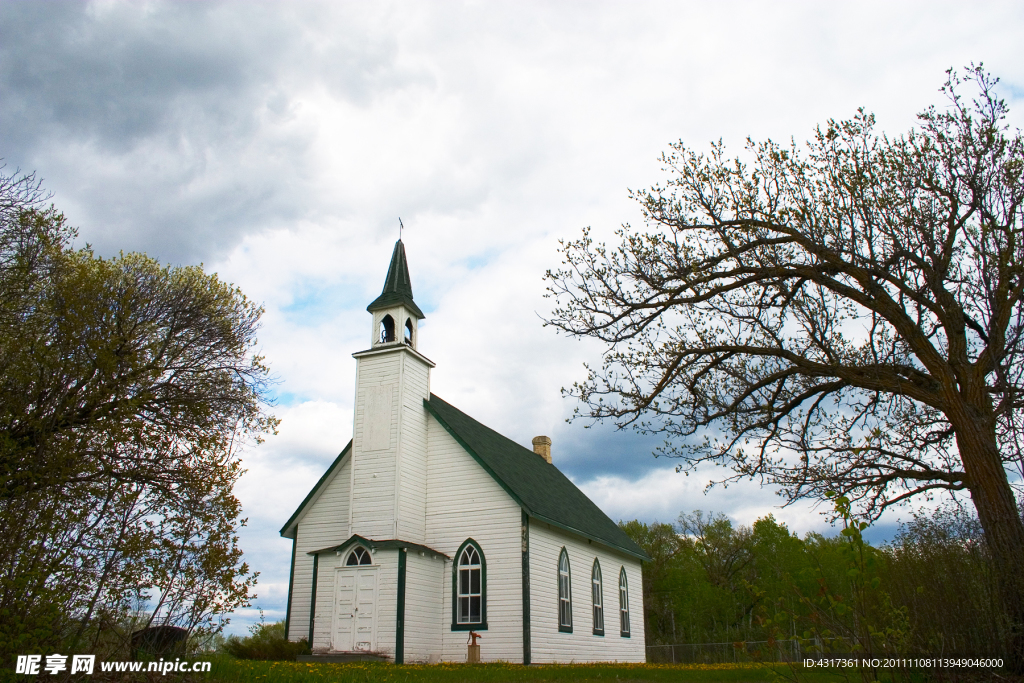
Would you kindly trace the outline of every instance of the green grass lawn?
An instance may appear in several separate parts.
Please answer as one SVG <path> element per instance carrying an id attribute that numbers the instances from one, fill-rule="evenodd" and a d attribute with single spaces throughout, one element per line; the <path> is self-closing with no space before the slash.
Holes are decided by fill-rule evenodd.
<path id="1" fill-rule="evenodd" d="M 261 681 L 288 683 L 478 683 L 525 683 L 555 681 L 565 683 L 582 683 L 618 681 L 622 683 L 634 681 L 756 683 L 792 680 L 792 672 L 784 665 L 775 670 L 758 664 L 714 664 L 710 665 L 656 664 L 596 664 L 527 666 L 501 663 L 476 665 L 459 664 L 413 665 L 398 666 L 381 663 L 350 663 L 346 664 L 248 661 L 216 658 L 211 673 L 203 676 L 203 680 L 218 683 L 245 683 Z M 799 680 L 811 683 L 846 680 L 833 672 L 817 671 L 799 671 Z M 849 671 L 850 680 L 861 680 L 858 671 Z"/>

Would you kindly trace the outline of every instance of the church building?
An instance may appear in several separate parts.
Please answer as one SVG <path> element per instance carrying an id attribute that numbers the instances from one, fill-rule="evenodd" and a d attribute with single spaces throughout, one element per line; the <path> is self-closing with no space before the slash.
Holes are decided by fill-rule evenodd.
<path id="1" fill-rule="evenodd" d="M 480 660 L 532 663 L 604 661 L 644 662 L 645 654 L 641 567 L 650 558 L 552 463 L 550 438 L 534 437 L 531 450 L 499 434 L 430 392 L 430 376 L 435 364 L 419 352 L 418 324 L 425 316 L 414 302 L 404 245 L 397 241 L 382 294 L 367 307 L 372 316 L 369 348 L 353 354 L 357 364 L 353 437 L 280 530 L 282 536 L 293 540 L 286 627 L 289 640 L 309 640 L 314 654 L 365 653 L 401 663 L 467 660 L 469 632 L 479 634 Z"/>

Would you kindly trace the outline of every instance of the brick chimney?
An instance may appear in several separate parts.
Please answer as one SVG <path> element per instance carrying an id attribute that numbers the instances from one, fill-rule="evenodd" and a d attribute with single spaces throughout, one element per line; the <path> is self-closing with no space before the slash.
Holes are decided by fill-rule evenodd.
<path id="1" fill-rule="evenodd" d="M 551 450 L 551 439 L 546 436 L 537 436 L 532 439 L 533 448 L 534 452 L 544 458 L 545 461 L 550 464 L 552 463 Z"/>

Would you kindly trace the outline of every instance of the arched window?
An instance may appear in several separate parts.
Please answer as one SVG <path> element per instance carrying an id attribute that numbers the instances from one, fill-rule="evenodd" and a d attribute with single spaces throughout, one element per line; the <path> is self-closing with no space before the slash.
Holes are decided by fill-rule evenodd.
<path id="1" fill-rule="evenodd" d="M 410 318 L 406 322 L 404 328 L 404 342 L 408 345 L 413 346 L 413 326 Z"/>
<path id="2" fill-rule="evenodd" d="M 629 609 L 628 592 L 626 573 L 623 566 L 620 571 L 619 584 L 620 622 L 620 635 L 623 637 L 630 637 Z"/>
<path id="3" fill-rule="evenodd" d="M 380 342 L 384 343 L 395 342 L 395 322 L 391 315 L 385 315 L 380 324 Z"/>
<path id="4" fill-rule="evenodd" d="M 372 559 L 370 553 L 364 548 L 360 546 L 357 546 L 350 552 L 344 566 L 368 565 L 372 564 Z"/>
<path id="5" fill-rule="evenodd" d="M 592 595 L 593 617 L 593 634 L 604 636 L 603 598 L 603 591 L 601 573 L 599 562 L 595 557 L 592 572 Z"/>
<path id="6" fill-rule="evenodd" d="M 453 607 L 452 630 L 483 630 L 487 628 L 486 619 L 486 563 L 482 550 L 474 540 L 468 538 L 457 552 L 453 571 Z"/>
<path id="7" fill-rule="evenodd" d="M 566 549 L 563 547 L 559 558 L 558 569 L 559 631 L 572 633 L 571 577 L 569 559 Z"/>

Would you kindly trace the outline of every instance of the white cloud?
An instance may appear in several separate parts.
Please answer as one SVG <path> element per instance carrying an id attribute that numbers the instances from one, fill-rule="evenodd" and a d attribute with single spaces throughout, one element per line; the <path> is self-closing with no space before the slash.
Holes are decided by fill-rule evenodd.
<path id="1" fill-rule="evenodd" d="M 758 519 L 771 514 L 778 521 L 787 525 L 790 530 L 802 536 L 809 532 L 827 533 L 832 527 L 826 518 L 820 514 L 823 508 L 803 502 L 782 508 L 783 501 L 771 487 L 762 487 L 755 482 L 743 481 L 732 483 L 727 486 L 719 485 L 707 490 L 707 485 L 714 479 L 722 479 L 722 473 L 705 468 L 687 476 L 670 467 L 653 469 L 642 477 L 632 480 L 615 476 L 603 476 L 576 484 L 614 520 L 675 523 L 681 513 L 689 513 L 695 510 L 724 514 L 736 524 L 750 526 Z"/>
<path id="2" fill-rule="evenodd" d="M 297 405 L 276 409 L 275 414 L 282 420 L 277 436 L 268 436 L 266 442 L 241 454 L 247 472 L 236 487 L 236 493 L 245 506 L 245 514 L 253 521 L 266 519 L 280 527 L 340 452 L 350 438 L 352 425 L 351 411 L 342 409 L 338 404 L 322 401 L 309 401 Z"/>

